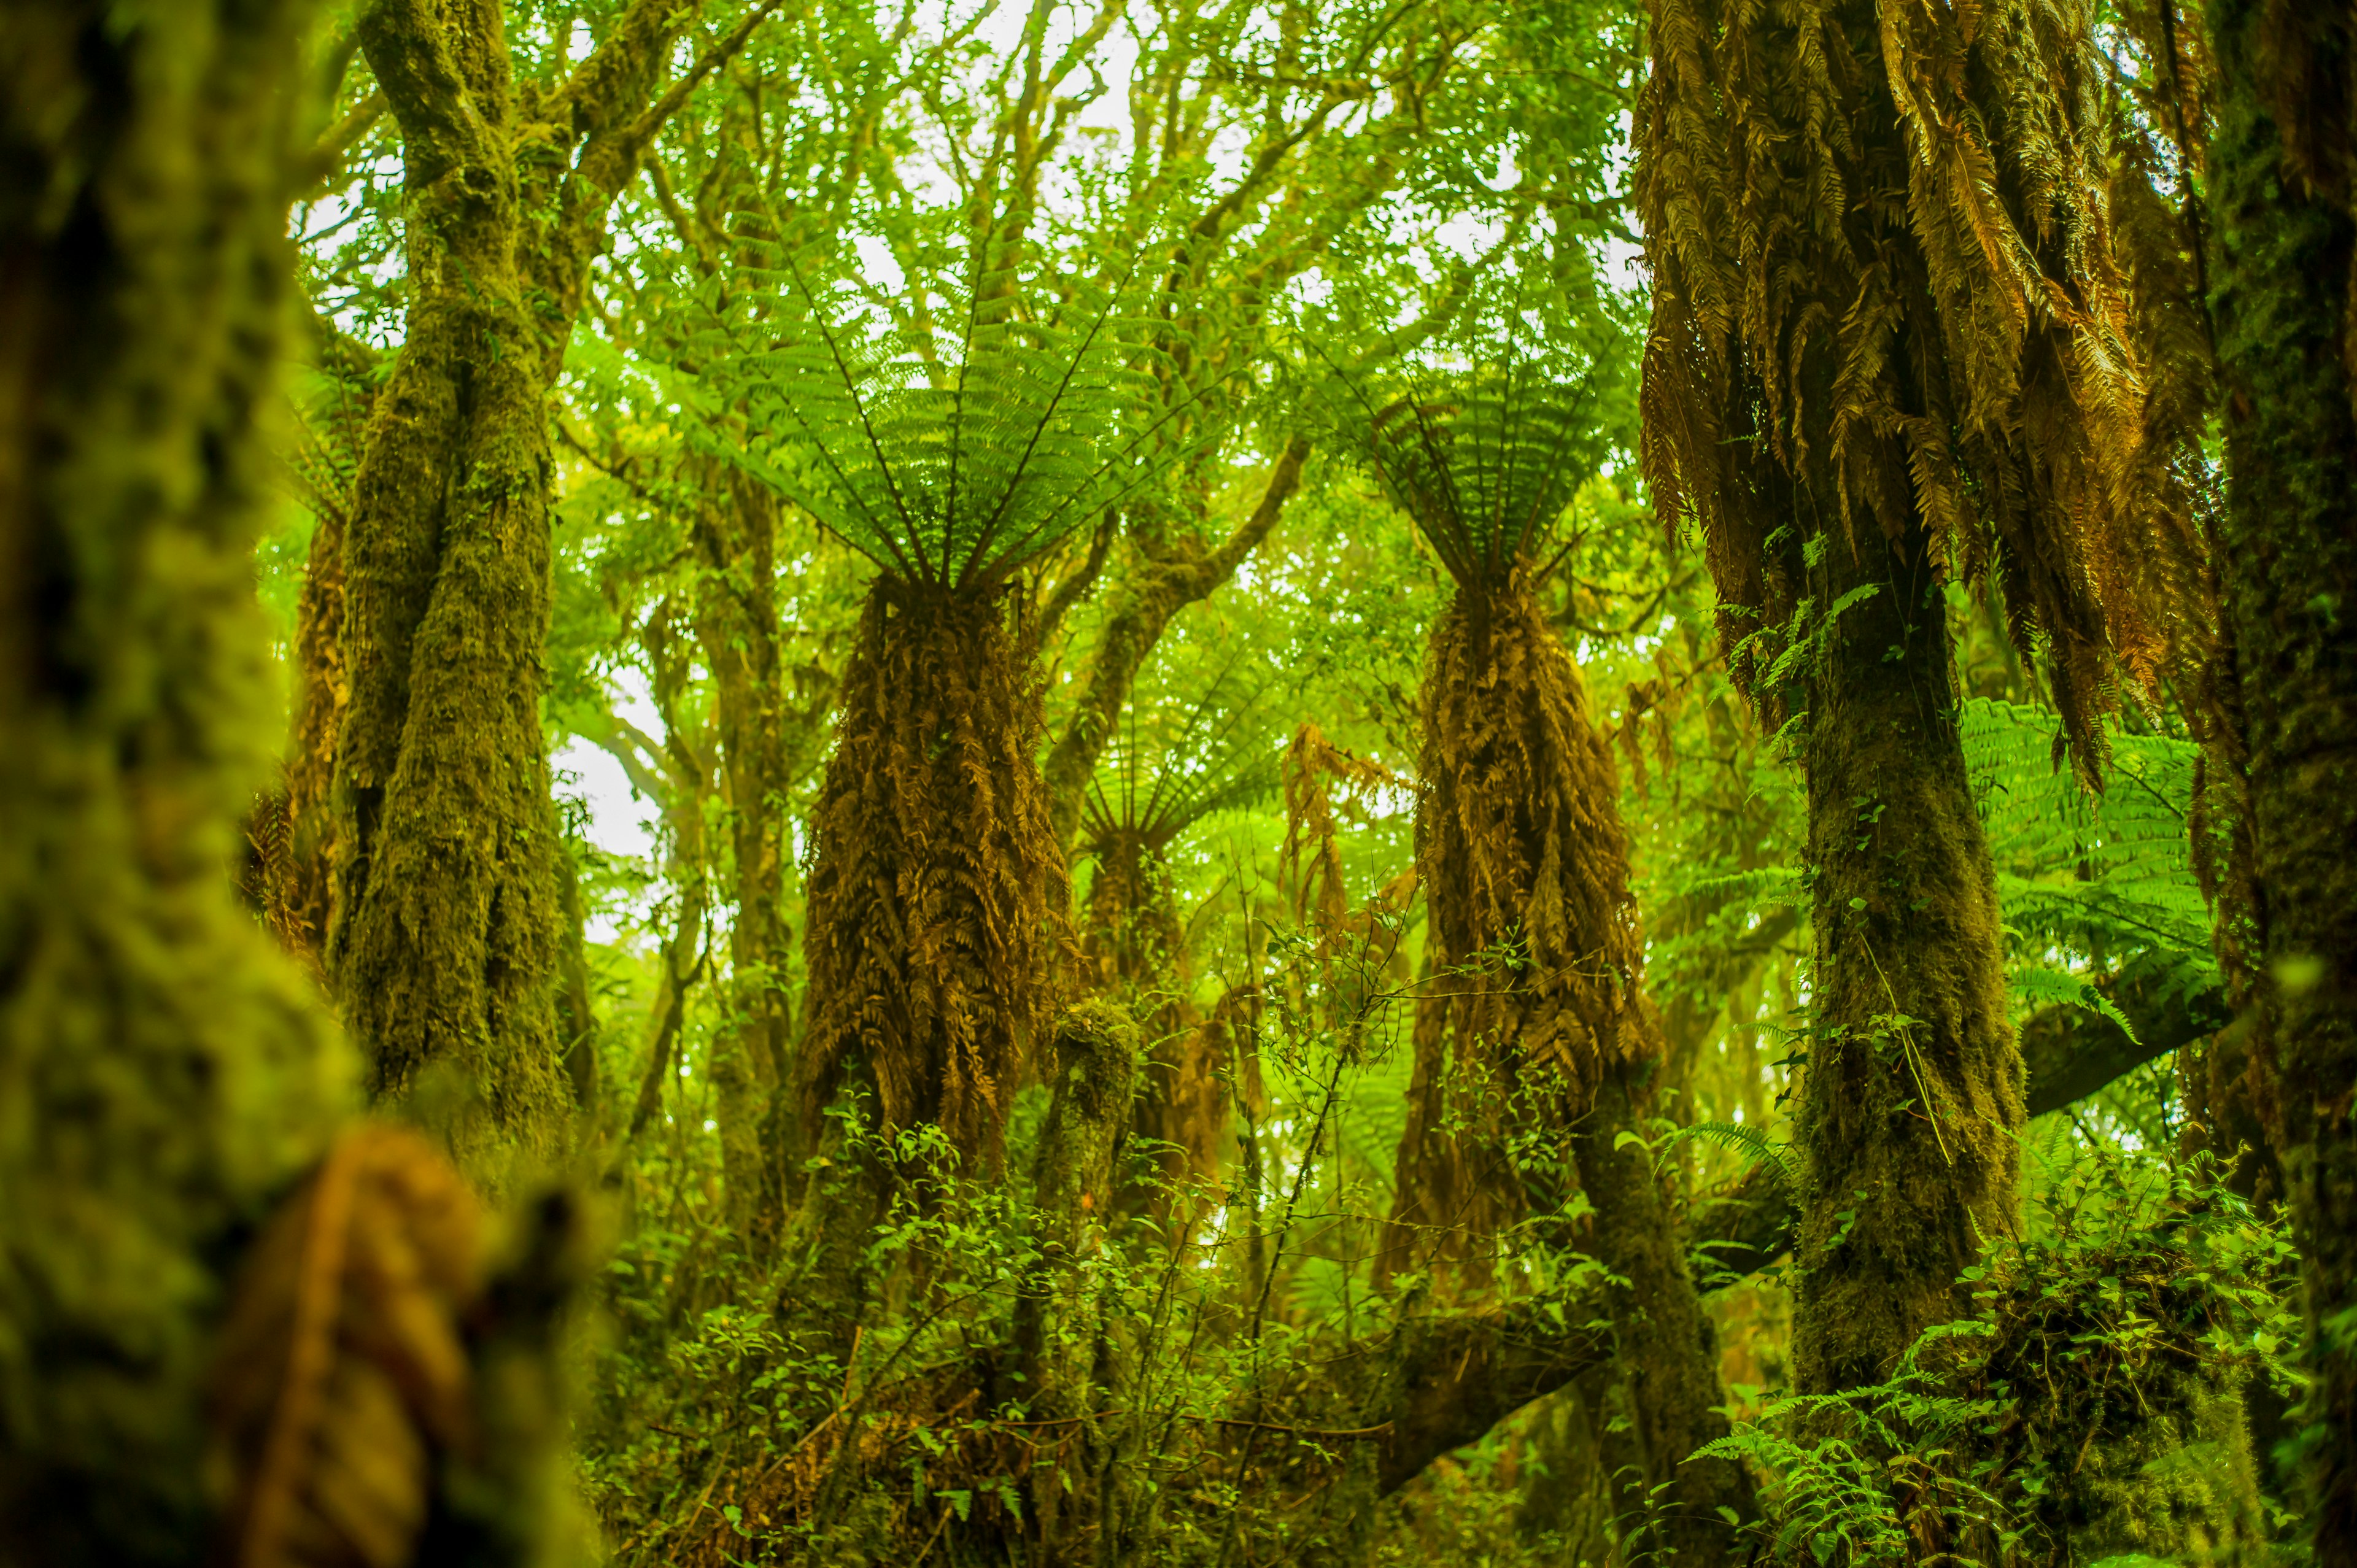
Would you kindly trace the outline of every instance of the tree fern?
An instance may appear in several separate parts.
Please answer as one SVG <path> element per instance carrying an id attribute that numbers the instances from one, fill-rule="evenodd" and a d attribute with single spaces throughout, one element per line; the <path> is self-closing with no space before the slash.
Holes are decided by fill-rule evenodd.
<path id="1" fill-rule="evenodd" d="M 1510 321 L 1471 363 L 1411 362 L 1383 383 L 1340 373 L 1327 393 L 1341 445 L 1358 454 L 1393 503 L 1410 517 L 1452 576 L 1459 585 L 1497 581 L 1541 551 L 1576 489 L 1595 472 L 1609 444 L 1600 412 L 1602 376 L 1591 358 L 1559 346 L 1534 347 L 1520 321 Z"/>
<path id="2" fill-rule="evenodd" d="M 1165 398 L 1152 324 L 1128 312 L 1127 283 L 1112 287 L 1058 278 L 1054 294 L 1002 272 L 932 300 L 918 320 L 956 322 L 949 336 L 913 324 L 885 327 L 849 288 L 821 293 L 791 268 L 780 270 L 794 319 L 721 320 L 699 340 L 715 354 L 705 417 L 739 410 L 745 434 L 726 454 L 807 510 L 837 536 L 903 582 L 962 593 L 985 593 L 1159 479 L 1172 462 L 1173 444 L 1211 440 L 1205 394 Z"/>
<path id="3" fill-rule="evenodd" d="M 1756 1165 L 1767 1169 L 1782 1190 L 1788 1194 L 1798 1190 L 1800 1170 L 1788 1147 L 1771 1141 L 1760 1128 L 1741 1123 L 1717 1122 L 1685 1125 L 1670 1133 L 1655 1149 L 1656 1159 L 1664 1159 L 1681 1144 L 1697 1140 L 1714 1144 L 1747 1158 L 1747 1167 Z"/>
<path id="4" fill-rule="evenodd" d="M 1264 698 L 1274 680 L 1257 649 L 1243 648 L 1225 654 L 1205 679 L 1195 671 L 1187 685 L 1163 679 L 1173 655 L 1167 649 L 1132 699 L 1120 726 L 1110 738 L 1083 802 L 1084 836 L 1091 842 L 1126 832 L 1161 852 L 1192 826 L 1217 812 L 1242 807 L 1275 792 L 1283 750 L 1268 744 Z"/>

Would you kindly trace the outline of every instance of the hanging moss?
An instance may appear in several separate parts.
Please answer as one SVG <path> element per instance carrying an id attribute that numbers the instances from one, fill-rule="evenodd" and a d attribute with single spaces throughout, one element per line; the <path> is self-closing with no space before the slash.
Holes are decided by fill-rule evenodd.
<path id="1" fill-rule="evenodd" d="M 1799 1131 L 1810 1161 L 1796 1343 L 1801 1386 L 1824 1391 L 1878 1382 L 1919 1332 L 1961 1307 L 1953 1282 L 1981 1240 L 2013 1230 L 2022 1073 L 2007 1017 L 1994 882 L 1957 738 L 1943 585 L 1993 579 L 2002 585 L 2012 640 L 2044 661 L 2074 757 L 2092 779 L 2104 754 L 2100 723 L 2125 680 L 2148 688 L 2177 647 L 2199 557 L 2167 471 L 2199 421 L 2171 413 L 2149 426 L 2130 307 L 2102 192 L 2108 130 L 2092 118 L 2103 73 L 2091 8 L 2015 5 L 1893 16 L 1863 0 L 1813 0 L 1776 19 L 1707 0 L 1650 0 L 1654 70 L 1638 116 L 1638 191 L 1657 280 L 1644 391 L 1646 464 L 1664 499 L 1702 524 L 1731 666 L 1772 723 L 1803 714 L 1814 962 Z"/>
<path id="2" fill-rule="evenodd" d="M 870 592 L 843 683 L 839 737 L 811 818 L 814 843 L 809 882 L 810 1026 L 796 1069 L 804 1142 L 813 1141 L 825 1110 L 849 1086 L 867 1090 L 885 1125 L 939 1124 L 967 1155 L 996 1162 L 1006 1108 L 1054 1000 L 1049 979 L 1061 962 L 1057 930 L 1070 889 L 1035 758 L 1043 731 L 1040 683 L 1021 626 L 1010 626 L 1003 595 L 981 602 L 942 589 L 912 586 L 883 575 Z"/>

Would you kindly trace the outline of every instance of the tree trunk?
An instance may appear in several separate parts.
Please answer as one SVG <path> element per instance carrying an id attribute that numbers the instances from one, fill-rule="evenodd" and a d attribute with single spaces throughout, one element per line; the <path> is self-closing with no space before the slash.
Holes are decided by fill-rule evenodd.
<path id="1" fill-rule="evenodd" d="M 1093 989 L 1130 1008 L 1145 1036 L 1145 1056 L 1132 1108 L 1131 1141 L 1137 1153 L 1129 1169 L 1152 1175 L 1123 1183 L 1118 1199 L 1123 1212 L 1165 1219 L 1180 1208 L 1189 1188 L 1216 1181 L 1228 1162 L 1233 1117 L 1227 1078 L 1232 1070 L 1229 1027 L 1205 1019 L 1191 999 L 1194 977 L 1172 892 L 1167 844 L 1161 836 L 1109 823 L 1091 829 L 1088 847 L 1095 865 L 1085 904 L 1082 947 Z"/>
<path id="2" fill-rule="evenodd" d="M 1721 1509 L 1747 1519 L 1756 1511 L 1749 1475 L 1733 1462 L 1690 1462 L 1695 1449 L 1727 1432 L 1710 1330 L 1689 1273 L 1683 1236 L 1641 1145 L 1620 1147 L 1622 1133 L 1641 1133 L 1663 1053 L 1660 1020 L 1641 988 L 1641 959 L 1611 753 L 1594 727 L 1583 682 L 1518 567 L 1507 582 L 1462 587 L 1437 633 L 1426 686 L 1417 846 L 1439 964 L 1458 972 L 1435 988 L 1446 1023 L 1420 1009 L 1410 1117 L 1398 1160 L 1400 1202 L 1383 1248 L 1389 1264 L 1420 1251 L 1481 1280 L 1496 1237 L 1515 1222 L 1561 1210 L 1577 1185 L 1594 1207 L 1594 1252 L 1626 1285 L 1607 1291 L 1619 1353 L 1626 1359 L 1650 1485 L 1660 1498 L 1659 1544 L 1695 1561 L 1727 1552 L 1733 1531 Z"/>
<path id="3" fill-rule="evenodd" d="M 1077 1561 L 1077 1533 L 1101 1508 L 1100 1528 L 1127 1512 L 1120 1487 L 1108 1497 L 1079 1482 L 1092 1475 L 1105 1481 L 1124 1422 L 1102 1425 L 1095 1418 L 1097 1402 L 1134 1402 L 1135 1388 L 1103 1385 L 1097 1375 L 1109 1361 L 1107 1336 L 1124 1333 L 1125 1324 L 1107 1324 L 1085 1262 L 1091 1252 L 1103 1252 L 1117 1186 L 1117 1162 L 1138 1086 L 1140 1043 L 1137 1026 L 1119 1006 L 1094 1001 L 1068 1011 L 1055 1032 L 1056 1077 L 1034 1167 L 1033 1199 L 1039 1217 L 1039 1257 L 1020 1283 L 1014 1310 L 1015 1355 L 1025 1379 L 1017 1394 L 1033 1420 L 1071 1423 L 1079 1431 L 1060 1435 L 1051 1455 L 1035 1461 L 1028 1480 L 1033 1560 L 1041 1565 Z"/>
<path id="4" fill-rule="evenodd" d="M 1669 1549 L 1687 1562 L 1707 1562 L 1734 1549 L 1734 1528 L 1718 1510 L 1727 1509 L 1747 1520 L 1757 1511 L 1750 1477 L 1738 1461 L 1690 1457 L 1729 1431 L 1714 1326 L 1703 1310 L 1689 1268 L 1684 1228 L 1670 1207 L 1643 1144 L 1619 1144 L 1623 1132 L 1640 1133 L 1652 1105 L 1638 1069 L 1608 1070 L 1590 1114 L 1574 1127 L 1573 1144 L 1581 1186 L 1594 1208 L 1594 1246 L 1598 1258 L 1628 1284 L 1608 1289 L 1620 1374 L 1625 1380 L 1655 1510 L 1645 1520 L 1651 1546 Z"/>
<path id="5" fill-rule="evenodd" d="M 732 871 L 728 1015 L 709 1047 L 710 1069 L 719 1103 L 731 1227 L 758 1255 L 767 1256 L 782 1214 L 784 1167 L 775 1121 L 778 1085 L 786 1080 L 791 1021 L 786 971 L 791 936 L 782 907 L 788 862 L 786 792 L 790 789 L 775 585 L 776 500 L 771 494 L 732 469 L 726 495 L 709 497 L 697 529 L 705 571 L 699 583 L 698 633 L 714 682 Z"/>
<path id="6" fill-rule="evenodd" d="M 975 1171 L 996 1167 L 1006 1107 L 1050 1014 L 1060 945 L 1054 934 L 1070 899 L 1062 854 L 1051 833 L 1036 757 L 1042 728 L 1040 688 L 1028 628 L 1009 624 L 1005 594 L 980 600 L 884 576 L 872 586 L 845 680 L 839 737 L 810 822 L 815 842 L 808 898 L 809 1032 L 796 1064 L 796 1158 L 819 1145 L 826 1114 L 846 1090 L 866 1095 L 872 1123 L 902 1128 L 938 1124 Z"/>
<path id="7" fill-rule="evenodd" d="M 1795 632 L 1817 639 L 1805 744 L 1815 957 L 1812 1024 L 1796 1123 L 1809 1168 L 1796 1251 L 1802 1266 L 1795 1320 L 1796 1380 L 1803 1391 L 1827 1392 L 1880 1382 L 1921 1329 L 1958 1316 L 1969 1304 L 1955 1283 L 1982 1243 L 2016 1229 L 2017 1135 L 2023 1122 L 2023 1075 L 2007 1015 L 1993 870 L 1968 782 L 1955 716 L 1943 589 L 1927 538 L 1913 520 L 1891 541 L 1860 517 L 1855 548 L 1837 535 L 1827 540 L 1811 584 L 1817 607 L 1842 606 L 1831 625 Z"/>
<path id="8" fill-rule="evenodd" d="M 549 92 L 513 81 L 497 0 L 376 0 L 358 18 L 359 40 L 404 135 L 409 307 L 401 357 L 373 411 L 345 543 L 345 652 L 351 692 L 338 746 L 335 913 L 328 947 L 332 982 L 371 1066 L 373 1093 L 447 1119 L 453 1148 L 478 1179 L 497 1183 L 514 1151 L 545 1160 L 565 1147 L 570 1117 L 556 997 L 565 944 L 559 844 L 541 710 L 550 603 L 552 463 L 546 408 L 613 194 L 629 179 L 664 108 L 643 112 L 685 16 L 662 0 L 637 0 L 569 81 Z"/>
<path id="9" fill-rule="evenodd" d="M 299 464 L 315 523 L 298 601 L 293 658 L 293 713 L 280 805 L 284 814 L 285 848 L 261 892 L 275 934 L 325 984 L 325 941 L 331 927 L 335 819 L 332 792 L 337 742 L 350 694 L 342 637 L 345 610 L 344 544 L 350 508 L 352 474 L 344 465 L 354 460 L 374 401 L 373 366 L 362 349 L 324 322 L 316 324 L 319 360 L 338 387 L 338 406 L 326 415 L 332 426 L 328 436 L 312 441 L 309 460 Z"/>
<path id="10" fill-rule="evenodd" d="M 2223 0 L 2211 11 L 2219 82 L 2212 154 L 2213 302 L 2224 403 L 2228 494 L 2216 549 L 2246 777 L 2253 887 L 2224 940 L 2251 975 L 2244 1016 L 2303 1263 L 2309 1337 L 2305 1507 L 2317 1563 L 2357 1563 L 2357 1129 L 2351 1124 L 2357 1079 L 2357 450 L 2349 346 L 2357 231 L 2351 211 L 2348 76 L 2356 42 L 2346 5 L 2299 7 Z"/>
<path id="11" fill-rule="evenodd" d="M 251 550 L 270 487 L 265 446 L 288 314 L 286 222 L 310 5 L 293 0 L 139 5 L 8 0 L 0 10 L 0 1564 L 199 1563 L 210 1545 L 203 1417 L 210 1347 L 239 1245 L 344 1110 L 344 1058 L 301 978 L 231 897 L 236 825 L 267 765 L 276 698 L 251 577 Z"/>

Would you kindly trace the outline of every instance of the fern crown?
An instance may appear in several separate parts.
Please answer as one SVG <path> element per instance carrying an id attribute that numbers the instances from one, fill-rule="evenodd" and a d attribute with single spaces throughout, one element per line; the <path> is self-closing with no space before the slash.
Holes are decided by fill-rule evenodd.
<path id="1" fill-rule="evenodd" d="M 1459 369 L 1411 371 L 1388 403 L 1361 385 L 1347 385 L 1339 412 L 1345 444 L 1355 448 L 1391 501 L 1409 515 L 1454 579 L 1463 586 L 1498 582 L 1538 548 L 1603 454 L 1592 371 L 1570 371 L 1536 357 L 1516 356 Z"/>
<path id="2" fill-rule="evenodd" d="M 1122 292 L 1071 283 L 1064 298 L 1033 310 L 1004 278 L 954 304 L 963 322 L 955 343 L 907 329 L 871 333 L 842 304 L 812 298 L 808 323 L 783 347 L 740 360 L 752 429 L 770 432 L 773 459 L 752 455 L 761 475 L 844 540 L 901 581 L 961 594 L 987 592 L 1132 497 L 1161 467 L 1145 460 L 1146 446 L 1183 412 L 1158 397 L 1152 352 L 1121 312 Z"/>

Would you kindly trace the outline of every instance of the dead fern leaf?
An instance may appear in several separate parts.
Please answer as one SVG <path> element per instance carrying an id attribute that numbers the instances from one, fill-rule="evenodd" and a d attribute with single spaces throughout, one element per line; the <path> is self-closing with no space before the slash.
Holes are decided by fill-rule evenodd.
<path id="1" fill-rule="evenodd" d="M 1329 940 L 1349 924 L 1349 897 L 1340 853 L 1339 828 L 1332 787 L 1338 785 L 1354 802 L 1380 789 L 1400 787 L 1403 781 L 1392 770 L 1331 743 L 1315 723 L 1305 723 L 1287 748 L 1281 766 L 1281 785 L 1287 829 L 1279 860 L 1283 875 L 1295 890 L 1296 918 L 1316 926 Z"/>
<path id="2" fill-rule="evenodd" d="M 798 1066 L 801 1129 L 815 1138 L 826 1109 L 849 1084 L 871 1091 L 886 1125 L 940 1124 L 963 1153 L 993 1165 L 1002 1151 L 1004 1114 L 1047 1021 L 1054 977 L 1072 950 L 1064 916 L 1070 879 L 1036 760 L 1043 728 L 1042 691 L 1028 627 L 997 597 L 954 595 L 884 576 L 872 588 L 843 682 L 839 737 L 812 815 L 814 854 L 809 884 L 810 1036 Z"/>
<path id="3" fill-rule="evenodd" d="M 370 1125 L 347 1133 L 264 1230 L 225 1325 L 215 1381 L 213 1428 L 231 1500 L 221 1559 L 234 1568 L 395 1568 L 408 1561 L 429 1511 L 437 1455 L 471 1444 L 471 1373 L 461 1325 L 483 1289 L 481 1224 L 476 1200 L 455 1171 L 421 1136 L 401 1128 Z"/>
<path id="4" fill-rule="evenodd" d="M 1768 9 L 1738 0 L 1648 0 L 1652 68 L 1636 114 L 1636 193 L 1655 282 L 1644 369 L 1642 462 L 1662 505 L 1701 524 L 1734 674 L 1778 723 L 1782 693 L 1761 683 L 1744 639 L 1791 618 L 1810 595 L 1803 547 L 1857 550 L 1869 530 L 1896 540 L 1919 529 L 1943 574 L 2000 582 L 2017 645 L 2044 660 L 2079 764 L 2093 779 L 2105 754 L 2101 721 L 2127 682 L 2150 694 L 2170 664 L 2195 661 L 2201 549 L 2191 521 L 2201 426 L 2198 277 L 2179 277 L 2186 238 L 2153 194 L 2163 155 L 2134 125 L 2167 127 L 2183 156 L 2199 145 L 2201 105 L 2171 0 L 2127 0 L 2122 22 L 2141 50 L 2169 62 L 2135 81 L 2141 118 L 2106 106 L 2123 76 L 2101 45 L 2094 5 L 1998 0 L 1970 5 L 1799 0 Z"/>

